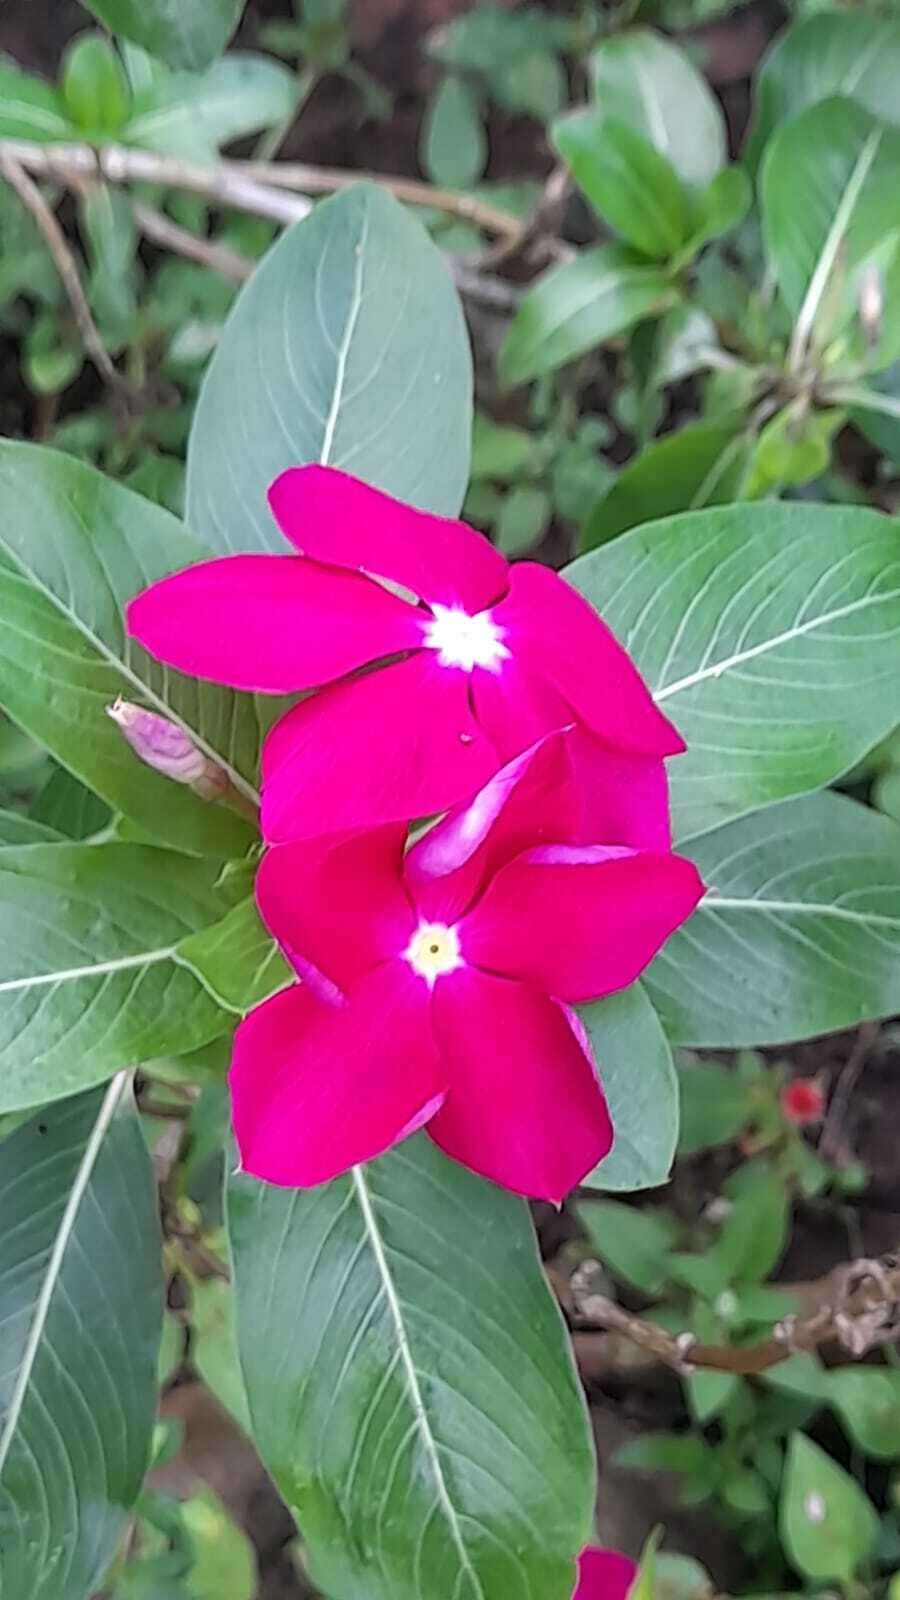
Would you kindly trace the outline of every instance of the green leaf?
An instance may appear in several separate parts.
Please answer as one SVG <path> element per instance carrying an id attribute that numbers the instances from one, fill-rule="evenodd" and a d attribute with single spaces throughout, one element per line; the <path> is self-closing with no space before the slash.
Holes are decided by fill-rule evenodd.
<path id="1" fill-rule="evenodd" d="M 787 486 L 798 486 L 818 477 L 826 471 L 830 462 L 834 435 L 845 419 L 843 412 L 832 410 L 812 412 L 801 398 L 784 407 L 761 429 L 746 477 L 745 490 L 748 497 L 758 498 Z"/>
<path id="2" fill-rule="evenodd" d="M 695 255 L 702 245 L 731 232 L 744 220 L 753 199 L 752 185 L 743 168 L 732 164 L 716 174 L 705 187 L 692 194 L 692 224 L 684 255 Z"/>
<path id="3" fill-rule="evenodd" d="M 99 1589 L 123 1532 L 147 1466 L 156 1411 L 156 1367 L 163 1309 L 155 1183 L 124 1073 L 102 1094 L 90 1093 L 45 1109 L 4 1140 L 0 1202 L 4 1223 L 0 1239 L 0 1320 L 4 1329 L 4 1357 L 0 1377 L 0 1510 L 4 1591 L 23 1600 L 79 1600 Z"/>
<path id="4" fill-rule="evenodd" d="M 755 169 L 768 139 L 778 124 L 800 114 L 803 110 L 836 94 L 851 99 L 888 123 L 900 123 L 900 110 L 896 90 L 900 61 L 900 21 L 870 13 L 833 10 L 805 18 L 783 32 L 765 58 L 757 83 L 757 109 L 745 156 L 749 165 Z"/>
<path id="5" fill-rule="evenodd" d="M 108 826 L 111 821 L 111 811 L 102 800 L 65 770 L 57 767 L 33 802 L 30 814 L 35 821 L 52 829 L 56 836 L 80 841 L 89 838 Z"/>
<path id="6" fill-rule="evenodd" d="M 160 1053 L 189 1051 L 224 1032 L 231 1020 L 179 959 L 178 942 L 222 915 L 223 901 L 216 887 L 217 866 L 141 845 L 37 844 L 0 850 L 0 991 L 3 1001 L 0 1035 L 0 1112 L 60 1098 L 104 1079 L 124 1061 L 138 1062 Z"/>
<path id="7" fill-rule="evenodd" d="M 740 1387 L 741 1379 L 737 1374 L 717 1371 L 696 1371 L 688 1375 L 684 1380 L 691 1411 L 697 1424 L 705 1424 L 720 1414 Z"/>
<path id="8" fill-rule="evenodd" d="M 229 1183 L 228 1208 L 236 1289 L 238 1341 L 257 1446 L 301 1529 L 315 1585 L 346 1600 L 420 1600 L 424 1573 L 430 1594 L 502 1600 L 527 1591 L 544 1600 L 568 1600 L 574 1586 L 576 1554 L 588 1540 L 593 1507 L 593 1471 L 585 1411 L 562 1324 L 539 1265 L 525 1204 L 446 1159 L 423 1134 L 377 1161 L 315 1190 L 289 1192 L 237 1174 Z"/>
<path id="9" fill-rule="evenodd" d="M 501 425 L 479 412 L 474 418 L 473 425 L 471 473 L 473 480 L 483 478 L 506 482 L 529 475 L 533 468 L 536 454 L 536 441 L 534 435 L 521 428 Z"/>
<path id="10" fill-rule="evenodd" d="M 571 260 L 552 268 L 528 290 L 514 319 L 500 354 L 500 376 L 506 385 L 524 382 L 552 371 L 619 334 L 646 317 L 657 315 L 677 302 L 679 293 L 662 270 L 645 262 L 624 245 L 613 244 L 582 250 Z"/>
<path id="11" fill-rule="evenodd" d="M 686 1156 L 727 1143 L 744 1130 L 752 1116 L 753 1100 L 748 1086 L 742 1078 L 727 1068 L 706 1063 L 691 1063 L 680 1068 L 678 1077 L 680 1097 L 680 1129 L 678 1141 L 678 1154 Z"/>
<path id="12" fill-rule="evenodd" d="M 893 1369 L 878 1369 L 850 1366 L 837 1369 L 827 1375 L 827 1400 L 839 1414 L 854 1444 L 868 1455 L 880 1460 L 895 1461 L 900 1455 L 900 1371 Z"/>
<path id="13" fill-rule="evenodd" d="M 834 782 L 900 722 L 900 679 L 897 668 L 900 627 L 900 565 L 894 521 L 864 508 L 772 504 L 716 508 L 677 516 L 633 531 L 576 561 L 564 573 L 627 646 L 666 714 L 674 719 L 689 748 L 671 764 L 671 786 L 676 838 L 684 838 L 761 806 Z"/>
<path id="14" fill-rule="evenodd" d="M 293 981 L 293 975 L 261 920 L 253 898 L 248 898 L 233 907 L 222 921 L 185 940 L 180 947 L 180 958 L 198 974 L 206 987 L 224 1007 L 244 1013 L 278 989 Z"/>
<path id="15" fill-rule="evenodd" d="M 579 1009 L 580 1020 L 588 1031 L 615 1130 L 614 1148 L 583 1181 L 586 1186 L 612 1191 L 629 1191 L 657 1186 L 668 1181 L 678 1133 L 678 1088 L 670 1049 L 658 1017 L 639 982 L 619 993 Z"/>
<path id="16" fill-rule="evenodd" d="M 692 1476 L 703 1476 L 708 1463 L 709 1448 L 702 1439 L 686 1434 L 647 1434 L 616 1451 L 615 1464 L 635 1470 L 660 1470 Z"/>
<path id="17" fill-rule="evenodd" d="M 171 72 L 132 47 L 126 51 L 126 63 L 135 93 L 131 115 L 122 135 L 124 143 L 194 162 L 214 162 L 221 146 L 259 129 L 282 123 L 291 117 L 297 102 L 297 80 L 285 66 L 264 56 L 235 51 L 202 72 Z"/>
<path id="18" fill-rule="evenodd" d="M 236 27 L 244 6 L 244 0 L 83 0 L 87 7 L 112 31 L 131 41 L 172 66 L 196 70 L 208 66 L 223 52 Z"/>
<path id="19" fill-rule="evenodd" d="M 763 1477 L 752 1468 L 743 1468 L 728 1475 L 725 1482 L 723 1492 L 727 1504 L 741 1515 L 749 1517 L 768 1517 L 772 1508 L 771 1503 L 772 1497 Z"/>
<path id="20" fill-rule="evenodd" d="M 204 1280 L 195 1280 L 191 1287 L 191 1361 L 201 1380 L 247 1434 L 252 1432 L 244 1386 L 237 1354 L 234 1326 L 234 1296 L 232 1285 L 220 1278 L 211 1277 Z"/>
<path id="21" fill-rule="evenodd" d="M 900 1008 L 900 827 L 893 821 L 845 797 L 826 791 L 745 818 L 695 839 L 685 847 L 711 888 L 685 929 L 675 934 L 647 972 L 645 984 L 672 1043 L 712 1047 L 774 1044 L 855 1026 L 862 1019 L 891 1015 Z"/>
<path id="22" fill-rule="evenodd" d="M 731 502 L 738 497 L 753 449 L 752 438 L 740 416 L 728 420 L 691 423 L 647 447 L 620 472 L 607 494 L 591 509 L 580 533 L 580 548 L 587 552 L 633 527 L 671 514 Z"/>
<path id="23" fill-rule="evenodd" d="M 423 169 L 432 182 L 448 187 L 466 189 L 479 181 L 487 164 L 488 148 L 479 99 L 465 80 L 453 74 L 443 79 L 428 106 L 423 126 L 421 156 Z"/>
<path id="24" fill-rule="evenodd" d="M 91 264 L 90 301 L 99 325 L 108 341 L 118 349 L 126 342 L 136 310 L 137 253 L 139 240 L 130 196 L 105 184 L 96 184 L 82 199 L 80 205 L 80 224 L 88 242 Z"/>
<path id="25" fill-rule="evenodd" d="M 576 1205 L 578 1216 L 588 1234 L 592 1246 L 600 1258 L 620 1280 L 652 1296 L 657 1296 L 669 1280 L 669 1258 L 675 1239 L 675 1228 L 665 1213 L 643 1210 L 617 1202 L 593 1200 Z"/>
<path id="26" fill-rule="evenodd" d="M 0 809 L 0 846 L 11 846 L 58 842 L 61 836 L 52 828 L 21 813 L 10 810 Z"/>
<path id="27" fill-rule="evenodd" d="M 860 271 L 880 246 L 897 239 L 899 223 L 891 197 L 900 183 L 900 130 L 889 128 L 850 100 L 832 99 L 812 107 L 779 129 L 767 148 L 761 174 L 761 204 L 767 257 L 783 298 L 795 321 L 791 348 L 801 351 L 814 333 L 819 345 L 833 338 L 857 311 Z"/>
<path id="28" fill-rule="evenodd" d="M 819 1357 L 811 1352 L 799 1352 L 762 1373 L 760 1378 L 768 1387 L 809 1400 L 824 1402 L 827 1398 L 830 1376 L 824 1368 Z"/>
<path id="29" fill-rule="evenodd" d="M 736 1286 L 761 1283 L 775 1268 L 783 1252 L 790 1216 L 788 1198 L 784 1183 L 766 1162 L 758 1162 L 739 1168 L 727 1191 L 732 1207 L 723 1224 L 714 1250 L 729 1285 Z"/>
<path id="30" fill-rule="evenodd" d="M 72 458 L 38 446 L 3 440 L 0 445 L 0 701 L 12 718 L 48 748 L 60 763 L 150 834 L 193 852 L 222 856 L 243 853 L 253 836 L 248 824 L 223 805 L 214 805 L 141 764 L 105 710 L 121 694 L 179 722 L 249 800 L 254 798 L 260 731 L 253 698 L 170 672 L 125 638 L 122 610 L 129 599 L 149 583 L 206 555 L 173 516 Z"/>
<path id="31" fill-rule="evenodd" d="M 707 184 L 726 162 L 726 137 L 724 119 L 718 101 L 686 54 L 662 35 L 639 27 L 605 40 L 593 53 L 590 60 L 593 97 L 604 116 L 619 118 L 650 142 L 667 160 L 682 180 L 691 184 Z"/>
<path id="32" fill-rule="evenodd" d="M 519 555 L 531 548 L 545 531 L 552 515 L 552 507 L 550 497 L 546 490 L 533 485 L 524 484 L 514 487 L 504 498 L 496 521 L 495 537 L 498 548 L 509 558 Z"/>
<path id="33" fill-rule="evenodd" d="M 288 549 L 267 509 L 266 488 L 286 467 L 315 460 L 347 471 L 427 511 L 455 516 L 462 502 L 469 473 L 472 406 L 471 355 L 461 310 L 444 260 L 419 223 L 383 190 L 361 184 L 319 205 L 311 217 L 288 231 L 270 252 L 236 302 L 202 388 L 189 444 L 187 496 L 189 524 L 219 552 Z"/>
<path id="34" fill-rule="evenodd" d="M 85 34 L 79 36 L 67 50 L 62 72 L 62 93 L 66 111 L 81 135 L 98 143 L 118 137 L 127 120 L 130 97 L 128 85 L 119 58 L 106 39 L 99 34 Z"/>
<path id="35" fill-rule="evenodd" d="M 601 109 L 593 108 L 571 114 L 554 123 L 553 140 L 574 178 L 596 211 L 637 250 L 653 259 L 666 261 L 683 243 L 689 227 L 687 194 L 668 160 L 648 140 L 622 120 L 606 115 Z"/>
<path id="36" fill-rule="evenodd" d="M 212 1490 L 207 1489 L 182 1503 L 180 1512 L 192 1545 L 193 1562 L 186 1580 L 186 1593 L 190 1600 L 252 1600 L 257 1591 L 258 1566 L 253 1546 Z"/>
<path id="37" fill-rule="evenodd" d="M 21 71 L 8 61 L 0 61 L 0 137 L 25 139 L 40 144 L 64 141 L 76 135 L 60 94 L 52 85 Z"/>
<path id="38" fill-rule="evenodd" d="M 805 1434 L 795 1432 L 791 1437 L 782 1488 L 780 1507 L 780 1534 L 789 1559 L 799 1573 L 814 1580 L 830 1580 L 848 1584 L 875 1544 L 879 1523 L 871 1502 L 853 1478 Z"/>

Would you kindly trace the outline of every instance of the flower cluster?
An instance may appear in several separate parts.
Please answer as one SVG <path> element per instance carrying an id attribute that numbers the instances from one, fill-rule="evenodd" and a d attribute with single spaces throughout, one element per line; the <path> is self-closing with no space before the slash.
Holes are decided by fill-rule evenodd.
<path id="1" fill-rule="evenodd" d="M 274 725 L 263 751 L 262 829 L 268 848 L 256 880 L 259 912 L 300 979 L 248 1014 L 236 1034 L 231 1079 L 234 1124 L 244 1169 L 281 1185 L 312 1186 L 378 1155 L 421 1126 L 452 1158 L 518 1193 L 558 1200 L 608 1153 L 613 1133 L 590 1044 L 572 1004 L 609 995 L 633 982 L 704 892 L 695 867 L 671 851 L 665 758 L 684 748 L 623 648 L 583 599 L 557 575 L 531 562 L 511 567 L 484 537 L 463 524 L 418 512 L 335 470 L 308 466 L 283 473 L 269 492 L 273 512 L 295 555 L 239 555 L 200 563 L 152 586 L 130 603 L 128 629 L 152 655 L 184 672 L 258 693 L 309 693 Z M 410 847 L 410 824 L 441 815 Z"/>

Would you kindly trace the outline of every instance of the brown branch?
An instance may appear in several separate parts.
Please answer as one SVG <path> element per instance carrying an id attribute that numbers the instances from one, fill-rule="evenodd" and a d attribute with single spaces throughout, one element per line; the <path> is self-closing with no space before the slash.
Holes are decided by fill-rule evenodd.
<path id="1" fill-rule="evenodd" d="M 859 1026 L 850 1055 L 840 1071 L 818 1142 L 818 1154 L 824 1161 L 834 1161 L 841 1153 L 841 1131 L 852 1095 L 879 1033 L 879 1023 L 866 1021 Z"/>
<path id="2" fill-rule="evenodd" d="M 98 331 L 81 281 L 75 260 L 58 221 L 38 187 L 25 170 L 23 164 L 0 143 L 0 172 L 16 193 L 33 218 L 49 250 L 72 311 L 85 351 L 104 380 L 124 399 L 130 398 L 130 386 L 115 367 Z"/>
<path id="3" fill-rule="evenodd" d="M 900 1338 L 900 1252 L 877 1259 L 862 1259 L 839 1265 L 821 1282 L 818 1303 L 806 1316 L 788 1315 L 773 1328 L 771 1335 L 755 1344 L 743 1346 L 710 1345 L 697 1341 L 689 1331 L 676 1336 L 629 1312 L 605 1296 L 591 1292 L 585 1281 L 585 1267 L 574 1275 L 572 1291 L 581 1329 L 587 1325 L 621 1334 L 651 1358 L 683 1374 L 698 1369 L 715 1370 L 750 1376 L 766 1371 L 799 1351 L 811 1351 L 826 1344 L 838 1344 L 856 1359 L 874 1347 Z"/>
<path id="4" fill-rule="evenodd" d="M 140 203 L 134 203 L 133 212 L 137 225 L 146 238 L 178 255 L 202 265 L 235 282 L 243 282 L 252 275 L 255 265 L 251 259 L 219 243 L 205 239 L 178 225 L 156 208 Z"/>

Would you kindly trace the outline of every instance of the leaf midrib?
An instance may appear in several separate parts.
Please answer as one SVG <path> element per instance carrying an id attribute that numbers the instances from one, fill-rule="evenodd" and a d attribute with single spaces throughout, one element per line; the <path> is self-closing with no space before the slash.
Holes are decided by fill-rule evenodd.
<path id="1" fill-rule="evenodd" d="M 751 910 L 792 915 L 803 914 L 829 918 L 867 926 L 888 928 L 900 931 L 900 917 L 892 917 L 879 913 L 857 912 L 833 903 L 771 899 L 759 896 L 745 898 L 714 895 L 707 895 L 700 904 L 700 910 L 729 910 L 744 911 Z"/>

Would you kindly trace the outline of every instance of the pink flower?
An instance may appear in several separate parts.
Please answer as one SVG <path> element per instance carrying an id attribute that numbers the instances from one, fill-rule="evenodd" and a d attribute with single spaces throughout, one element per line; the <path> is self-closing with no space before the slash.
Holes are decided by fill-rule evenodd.
<path id="1" fill-rule="evenodd" d="M 796 1077 L 782 1086 L 779 1096 L 782 1113 L 789 1122 L 799 1127 L 814 1125 L 820 1121 L 824 1113 L 826 1096 L 821 1083 L 817 1077 Z"/>
<path id="2" fill-rule="evenodd" d="M 573 745 L 586 792 L 599 796 L 592 837 L 660 849 L 669 843 L 664 757 L 684 749 L 680 736 L 659 710 L 631 660 L 587 602 L 558 576 L 536 563 L 508 564 L 483 536 L 461 523 L 421 513 L 334 469 L 311 466 L 286 471 L 269 490 L 274 516 L 300 556 L 238 555 L 199 564 L 156 583 L 128 607 L 128 628 L 152 655 L 190 674 L 259 693 L 292 693 L 328 685 L 282 718 L 266 741 L 263 763 L 263 832 L 277 843 L 437 813 L 470 796 L 501 766 L 550 730 L 576 722 L 582 730 Z"/>
<path id="3" fill-rule="evenodd" d="M 448 1155 L 511 1190 L 559 1201 L 611 1148 L 611 1126 L 586 1035 L 569 1006 L 630 985 L 697 903 L 703 888 L 693 864 L 671 853 L 545 842 L 566 825 L 575 792 L 564 771 L 566 733 L 543 740 L 496 775 L 468 807 L 458 808 L 404 853 L 406 826 L 394 823 L 344 839 L 276 846 L 263 858 L 256 889 L 261 915 L 303 982 L 283 990 L 252 1012 L 237 1030 L 231 1073 L 234 1124 L 243 1167 L 257 1177 L 286 1186 L 314 1186 L 378 1155 L 422 1126 Z"/>
<path id="4" fill-rule="evenodd" d="M 572 1600 L 626 1600 L 638 1572 L 635 1562 L 618 1552 L 589 1546 L 582 1554 L 579 1560 L 579 1576 Z"/>

